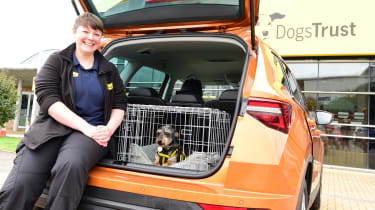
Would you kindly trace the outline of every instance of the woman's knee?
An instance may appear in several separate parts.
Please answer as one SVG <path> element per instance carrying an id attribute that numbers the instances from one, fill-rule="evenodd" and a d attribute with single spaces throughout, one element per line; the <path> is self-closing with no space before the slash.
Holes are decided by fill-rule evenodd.
<path id="1" fill-rule="evenodd" d="M 38 174 L 24 173 L 20 172 L 17 176 L 17 178 L 14 184 L 15 187 L 18 188 L 26 188 L 43 189 L 47 181 L 48 177 L 48 175 L 42 174 Z"/>

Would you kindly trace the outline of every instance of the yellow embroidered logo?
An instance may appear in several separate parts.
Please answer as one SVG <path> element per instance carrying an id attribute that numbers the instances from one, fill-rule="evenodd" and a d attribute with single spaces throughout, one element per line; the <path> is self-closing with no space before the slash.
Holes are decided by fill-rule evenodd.
<path id="1" fill-rule="evenodd" d="M 113 88 L 113 83 L 109 83 L 108 85 L 107 83 L 107 88 L 108 90 L 112 90 Z"/>
<path id="2" fill-rule="evenodd" d="M 73 72 L 73 77 L 78 77 L 79 75 L 79 73 L 77 72 Z"/>

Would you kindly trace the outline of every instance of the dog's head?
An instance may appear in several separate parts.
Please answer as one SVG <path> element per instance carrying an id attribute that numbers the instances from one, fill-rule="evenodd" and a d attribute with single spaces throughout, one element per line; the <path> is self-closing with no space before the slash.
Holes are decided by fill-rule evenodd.
<path id="1" fill-rule="evenodd" d="M 172 126 L 168 125 L 164 125 L 157 130 L 156 135 L 156 144 L 157 144 L 162 147 L 165 148 L 172 144 L 173 143 L 177 140 L 179 135 L 178 133 Z"/>

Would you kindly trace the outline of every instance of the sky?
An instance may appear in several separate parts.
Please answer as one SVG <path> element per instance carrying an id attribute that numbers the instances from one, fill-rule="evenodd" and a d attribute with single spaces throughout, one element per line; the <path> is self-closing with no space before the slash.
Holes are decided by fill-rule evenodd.
<path id="1" fill-rule="evenodd" d="M 74 41 L 72 33 L 72 29 L 74 21 L 77 16 L 70 0 L 0 0 L 0 38 L 1 42 L 0 59 L 0 67 L 11 67 L 20 63 L 34 54 L 44 50 L 53 49 L 63 49 Z"/>

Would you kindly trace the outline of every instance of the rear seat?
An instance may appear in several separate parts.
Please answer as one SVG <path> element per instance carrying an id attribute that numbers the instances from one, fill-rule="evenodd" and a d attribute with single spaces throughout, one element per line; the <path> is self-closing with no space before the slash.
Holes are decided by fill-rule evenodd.
<path id="1" fill-rule="evenodd" d="M 218 100 L 215 100 L 206 102 L 204 106 L 206 107 L 218 109 L 224 111 L 225 111 L 230 114 L 233 118 L 236 106 L 236 102 L 238 93 L 238 89 L 230 89 L 222 92 Z"/>
<path id="2" fill-rule="evenodd" d="M 139 87 L 130 91 L 128 95 L 128 100 L 130 104 L 137 104 L 156 105 L 165 105 L 164 101 L 162 100 L 158 94 L 155 89 L 147 87 Z"/>

